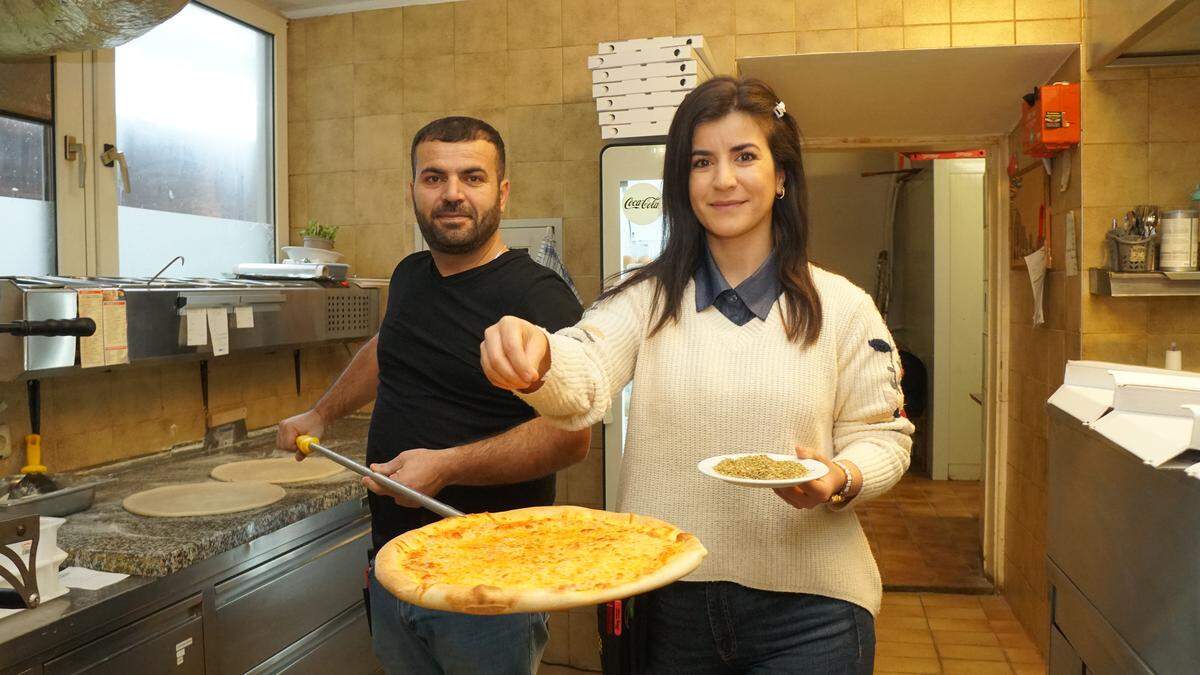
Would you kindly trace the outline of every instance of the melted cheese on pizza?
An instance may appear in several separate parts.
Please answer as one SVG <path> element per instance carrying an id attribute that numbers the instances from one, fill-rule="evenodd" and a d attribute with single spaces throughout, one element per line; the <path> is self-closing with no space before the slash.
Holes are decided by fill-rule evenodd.
<path id="1" fill-rule="evenodd" d="M 601 520 L 566 518 L 510 522 L 496 521 L 484 514 L 454 520 L 456 526 L 444 529 L 417 542 L 400 544 L 404 570 L 424 586 L 447 584 L 471 587 L 480 584 L 512 589 L 570 591 L 595 591 L 634 581 L 660 569 L 682 546 L 676 542 L 678 531 L 672 528 L 654 528 Z"/>

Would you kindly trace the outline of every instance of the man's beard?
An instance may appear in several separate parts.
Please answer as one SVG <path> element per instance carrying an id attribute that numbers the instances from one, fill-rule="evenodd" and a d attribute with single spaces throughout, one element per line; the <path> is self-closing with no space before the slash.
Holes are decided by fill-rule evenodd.
<path id="1" fill-rule="evenodd" d="M 468 253 L 475 250 L 487 242 L 498 229 L 501 215 L 499 200 L 492 207 L 480 216 L 468 202 L 461 202 L 455 207 L 443 203 L 428 216 L 415 209 L 415 214 L 424 239 L 431 250 L 441 253 L 458 255 Z M 470 219 L 470 224 L 451 231 L 442 229 L 435 223 L 437 217 L 460 216 Z"/>

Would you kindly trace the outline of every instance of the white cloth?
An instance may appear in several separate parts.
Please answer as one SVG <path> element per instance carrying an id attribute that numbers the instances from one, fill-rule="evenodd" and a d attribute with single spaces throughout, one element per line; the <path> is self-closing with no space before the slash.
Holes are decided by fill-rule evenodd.
<path id="1" fill-rule="evenodd" d="M 900 480 L 909 463 L 912 423 L 898 414 L 903 402 L 898 354 L 889 333 L 869 296 L 844 278 L 812 266 L 812 274 L 822 302 L 823 324 L 819 338 L 809 347 L 787 340 L 778 301 L 767 319 L 738 327 L 712 307 L 697 314 L 692 283 L 684 293 L 679 319 L 651 337 L 648 332 L 656 321 L 652 283 L 643 283 L 593 306 L 578 324 L 550 336 L 552 363 L 541 388 L 523 398 L 554 424 L 567 428 L 584 428 L 600 420 L 613 399 L 631 378 L 634 382 L 617 508 L 661 518 L 697 535 L 710 554 L 688 581 L 726 580 L 760 589 L 817 594 L 847 600 L 877 614 L 882 592 L 879 573 L 853 507 L 883 493 Z M 706 457 L 733 452 L 793 452 L 797 443 L 857 464 L 865 477 L 862 492 L 844 508 L 795 509 L 769 490 L 739 487 L 700 474 L 695 464 Z"/>

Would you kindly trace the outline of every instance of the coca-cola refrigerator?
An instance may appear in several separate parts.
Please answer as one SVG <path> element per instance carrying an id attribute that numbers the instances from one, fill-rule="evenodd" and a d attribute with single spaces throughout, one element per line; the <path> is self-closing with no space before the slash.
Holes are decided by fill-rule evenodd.
<path id="1" fill-rule="evenodd" d="M 602 268 L 603 278 L 609 283 L 619 273 L 652 260 L 662 252 L 665 234 L 662 212 L 662 179 L 665 145 L 658 140 L 646 143 L 611 145 L 603 149 L 600 155 Z M 604 496 L 606 509 L 616 509 L 617 491 L 625 439 L 627 414 L 633 383 L 627 385 L 614 401 L 604 419 Z"/>

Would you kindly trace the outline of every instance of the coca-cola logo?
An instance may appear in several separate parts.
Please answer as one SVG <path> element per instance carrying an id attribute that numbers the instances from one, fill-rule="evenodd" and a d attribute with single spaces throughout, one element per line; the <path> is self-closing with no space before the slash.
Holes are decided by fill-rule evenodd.
<path id="1" fill-rule="evenodd" d="M 625 193 L 622 208 L 627 220 L 638 225 L 647 225 L 653 223 L 661 218 L 662 204 L 662 198 L 661 191 L 653 183 L 643 182 L 632 185 Z"/>

